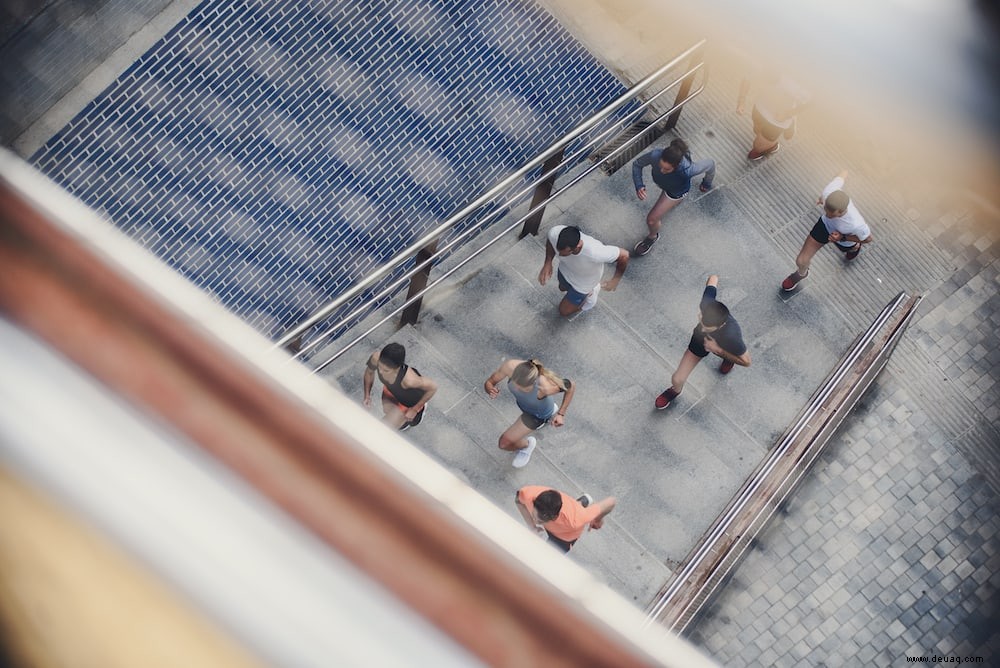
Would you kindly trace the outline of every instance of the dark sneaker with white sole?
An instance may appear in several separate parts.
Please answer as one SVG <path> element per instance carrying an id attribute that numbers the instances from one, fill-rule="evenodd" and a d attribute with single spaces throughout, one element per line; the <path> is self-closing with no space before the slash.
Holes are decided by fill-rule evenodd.
<path id="1" fill-rule="evenodd" d="M 657 234 L 657 237 L 653 238 L 646 237 L 638 242 L 633 249 L 633 256 L 638 257 L 645 256 L 651 249 L 654 244 L 658 240 L 659 234 Z"/>

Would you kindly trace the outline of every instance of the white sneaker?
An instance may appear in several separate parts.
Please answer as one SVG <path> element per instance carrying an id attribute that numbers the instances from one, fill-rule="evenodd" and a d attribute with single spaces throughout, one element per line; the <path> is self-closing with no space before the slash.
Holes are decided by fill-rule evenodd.
<path id="1" fill-rule="evenodd" d="M 536 437 L 530 436 L 527 439 L 528 443 L 527 447 L 518 451 L 515 455 L 512 462 L 512 466 L 516 468 L 521 468 L 525 466 L 529 463 L 532 454 L 537 445 Z"/>
<path id="2" fill-rule="evenodd" d="M 596 306 L 598 295 L 602 287 L 598 284 L 594 289 L 587 297 L 581 305 L 581 311 L 585 312 L 590 310 Z"/>

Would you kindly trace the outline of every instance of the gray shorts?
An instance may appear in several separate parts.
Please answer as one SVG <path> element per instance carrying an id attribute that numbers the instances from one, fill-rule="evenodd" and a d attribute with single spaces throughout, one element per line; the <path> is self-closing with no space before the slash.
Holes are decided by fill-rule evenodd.
<path id="1" fill-rule="evenodd" d="M 520 420 L 525 426 L 532 430 L 536 430 L 548 423 L 551 419 L 551 417 L 546 419 L 539 418 L 535 415 L 524 412 L 521 413 Z"/>

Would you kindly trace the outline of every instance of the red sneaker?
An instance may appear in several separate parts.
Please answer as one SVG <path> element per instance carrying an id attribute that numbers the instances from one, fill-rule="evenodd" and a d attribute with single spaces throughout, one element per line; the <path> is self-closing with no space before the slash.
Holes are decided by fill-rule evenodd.
<path id="1" fill-rule="evenodd" d="M 761 151 L 751 150 L 746 157 L 750 160 L 755 161 L 763 158 L 769 155 L 776 153 L 781 148 L 780 142 L 772 148 L 766 151 Z"/>
<path id="2" fill-rule="evenodd" d="M 675 391 L 672 387 L 666 390 L 656 397 L 654 404 L 657 410 L 662 410 L 667 408 L 674 399 L 679 396 L 679 392 Z"/>
<path id="3" fill-rule="evenodd" d="M 724 374 L 728 374 L 734 368 L 735 364 L 734 362 L 728 360 L 724 360 L 719 368 L 720 373 Z"/>
<path id="4" fill-rule="evenodd" d="M 797 270 L 783 280 L 781 287 L 785 292 L 794 290 L 799 283 L 809 276 L 807 273 L 804 277 Z"/>

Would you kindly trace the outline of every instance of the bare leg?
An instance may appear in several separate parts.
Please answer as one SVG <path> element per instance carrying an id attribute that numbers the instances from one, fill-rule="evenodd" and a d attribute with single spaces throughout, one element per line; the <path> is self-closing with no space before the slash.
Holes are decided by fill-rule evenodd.
<path id="1" fill-rule="evenodd" d="M 581 306 L 576 305 L 570 302 L 568 298 L 564 298 L 559 305 L 559 312 L 560 316 L 566 317 L 578 312 L 581 310 Z"/>
<path id="2" fill-rule="evenodd" d="M 646 217 L 646 222 L 648 229 L 648 237 L 651 239 L 656 238 L 661 227 L 661 220 L 669 211 L 682 201 L 681 199 L 671 199 L 665 192 L 661 191 L 660 195 L 656 202 Z"/>
<path id="3" fill-rule="evenodd" d="M 753 111 L 754 123 L 754 132 L 755 134 L 752 146 L 753 152 L 759 154 L 766 153 L 774 148 L 779 143 L 777 139 L 771 140 L 766 138 L 763 133 L 764 130 L 763 119 L 759 114 L 760 113 L 755 106 Z"/>
<path id="4" fill-rule="evenodd" d="M 682 390 L 690 374 L 702 359 L 689 350 L 685 350 L 683 357 L 677 369 L 672 376 L 671 381 L 671 388 L 679 394 Z"/>
<path id="5" fill-rule="evenodd" d="M 528 446 L 527 437 L 534 431 L 528 427 L 518 418 L 500 437 L 498 444 L 500 449 L 508 451 L 515 451 L 523 449 Z"/>
<path id="6" fill-rule="evenodd" d="M 808 235 L 796 259 L 797 270 L 800 275 L 804 277 L 808 274 L 811 261 L 813 257 L 823 246 L 811 236 Z"/>
<path id="7" fill-rule="evenodd" d="M 382 403 L 384 414 L 383 422 L 388 425 L 398 430 L 406 421 L 405 415 L 396 402 L 383 396 Z"/>
<path id="8" fill-rule="evenodd" d="M 766 153 L 772 150 L 779 142 L 776 140 L 767 140 L 761 133 L 757 132 L 754 138 L 752 148 L 756 153 Z"/>

